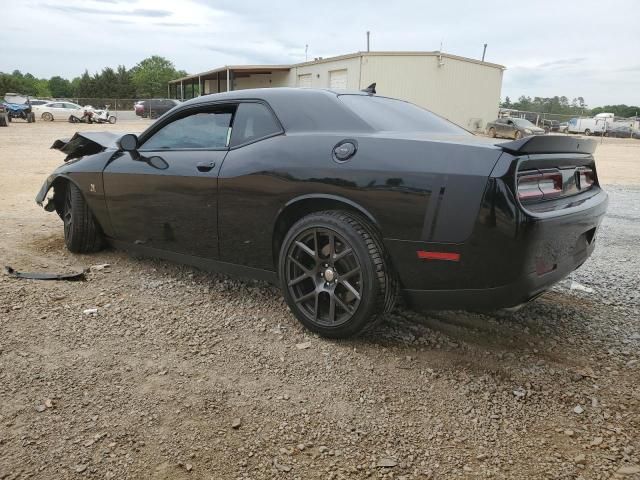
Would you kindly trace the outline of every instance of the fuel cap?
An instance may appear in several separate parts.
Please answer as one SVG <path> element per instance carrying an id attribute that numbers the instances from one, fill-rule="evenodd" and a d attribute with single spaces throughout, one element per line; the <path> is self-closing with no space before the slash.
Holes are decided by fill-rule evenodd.
<path id="1" fill-rule="evenodd" d="M 357 149 L 357 145 L 355 140 L 344 140 L 339 143 L 334 147 L 333 152 L 334 159 L 339 162 L 343 162 L 347 160 L 352 157 L 356 153 Z"/>

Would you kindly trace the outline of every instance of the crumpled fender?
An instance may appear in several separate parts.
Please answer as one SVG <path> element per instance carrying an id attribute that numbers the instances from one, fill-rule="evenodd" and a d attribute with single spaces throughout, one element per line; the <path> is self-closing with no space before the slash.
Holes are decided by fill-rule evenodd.
<path id="1" fill-rule="evenodd" d="M 117 141 L 122 137 L 123 133 L 107 132 L 77 132 L 69 139 L 57 139 L 50 148 L 59 150 L 66 154 L 65 162 L 72 159 L 94 154 L 99 153 L 107 149 L 117 149 Z"/>
<path id="2" fill-rule="evenodd" d="M 35 200 L 38 205 L 43 206 L 43 203 L 47 197 L 47 195 L 56 180 L 61 177 L 67 180 L 72 181 L 69 177 L 62 172 L 58 172 L 58 169 L 46 179 L 38 193 Z M 51 202 L 44 206 L 45 210 L 50 211 L 55 211 L 55 205 Z"/>

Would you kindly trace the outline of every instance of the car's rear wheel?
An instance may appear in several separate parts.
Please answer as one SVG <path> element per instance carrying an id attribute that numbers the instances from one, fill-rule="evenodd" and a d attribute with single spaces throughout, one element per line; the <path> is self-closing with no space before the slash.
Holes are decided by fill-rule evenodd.
<path id="1" fill-rule="evenodd" d="M 285 298 L 291 310 L 298 320 L 309 329 L 326 337 L 341 338 L 357 335 L 376 323 L 384 311 L 389 311 L 393 306 L 396 294 L 396 282 L 384 254 L 382 243 L 371 225 L 365 220 L 354 214 L 342 211 L 325 211 L 308 215 L 293 225 L 286 235 L 280 250 L 279 263 L 279 276 Z"/>
<path id="2" fill-rule="evenodd" d="M 103 242 L 103 236 L 102 232 L 79 189 L 75 184 L 68 182 L 65 189 L 64 196 L 64 202 L 62 208 L 62 216 L 64 227 L 65 244 L 70 251 L 76 253 L 85 253 L 98 251 L 102 248 Z"/>
<path id="3" fill-rule="evenodd" d="M 522 133 L 520 131 L 516 131 L 514 135 L 514 138 L 517 140 L 521 138 L 522 137 Z"/>
<path id="4" fill-rule="evenodd" d="M 496 138 L 496 132 L 495 128 L 491 127 L 489 130 L 489 136 L 493 138 Z"/>
<path id="5" fill-rule="evenodd" d="M 591 130 L 589 129 L 585 129 L 585 132 L 584 132 L 586 136 L 590 136 L 591 134 Z"/>
<path id="6" fill-rule="evenodd" d="M 50 112 L 46 112 L 42 114 L 41 118 L 45 121 L 52 121 L 54 120 L 53 116 Z"/>
<path id="7" fill-rule="evenodd" d="M 115 116 L 109 116 L 108 121 L 111 124 L 115 124 L 117 120 Z"/>

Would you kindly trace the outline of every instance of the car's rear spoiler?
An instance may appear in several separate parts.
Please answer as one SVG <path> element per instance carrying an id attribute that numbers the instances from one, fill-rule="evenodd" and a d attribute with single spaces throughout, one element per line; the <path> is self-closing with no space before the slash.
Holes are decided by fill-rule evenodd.
<path id="1" fill-rule="evenodd" d="M 123 133 L 103 132 L 78 132 L 70 139 L 57 139 L 50 148 L 59 150 L 67 154 L 65 161 L 76 158 L 101 152 L 109 148 L 117 148 L 117 140 L 122 137 Z"/>
<path id="2" fill-rule="evenodd" d="M 576 153 L 593 154 L 596 148 L 597 144 L 596 140 L 568 136 L 554 135 L 537 135 L 523 138 L 519 140 L 495 144 L 505 151 L 516 155 L 557 153 L 561 154 Z"/>

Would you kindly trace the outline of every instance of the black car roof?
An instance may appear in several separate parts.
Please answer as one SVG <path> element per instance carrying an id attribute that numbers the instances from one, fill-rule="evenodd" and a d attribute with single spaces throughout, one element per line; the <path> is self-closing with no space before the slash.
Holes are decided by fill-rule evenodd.
<path id="1" fill-rule="evenodd" d="M 326 89 L 301 88 L 284 87 L 278 88 L 246 89 L 201 96 L 182 103 L 179 108 L 188 108 L 195 105 L 201 105 L 213 102 L 244 100 L 260 100 L 269 104 L 273 109 L 286 130 L 291 132 L 300 131 L 346 131 L 371 132 L 372 128 L 339 100 L 337 95 L 342 94 L 369 95 L 363 92 L 342 91 L 338 92 Z"/>

